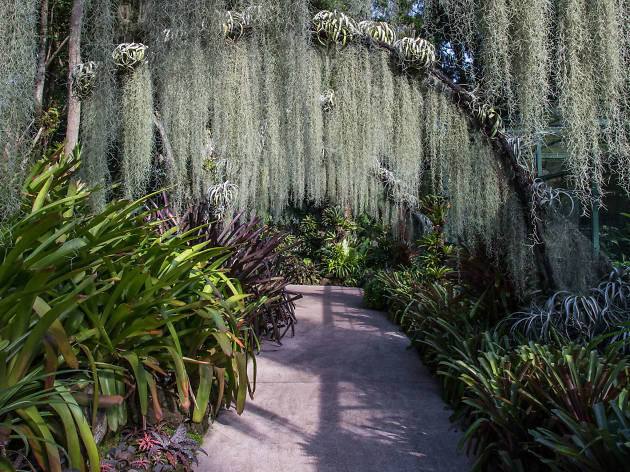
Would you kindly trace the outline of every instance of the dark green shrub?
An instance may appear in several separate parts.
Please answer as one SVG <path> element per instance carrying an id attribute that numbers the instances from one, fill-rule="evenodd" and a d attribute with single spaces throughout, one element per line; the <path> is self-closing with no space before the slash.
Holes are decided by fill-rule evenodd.
<path id="1" fill-rule="evenodd" d="M 363 303 L 366 308 L 381 311 L 386 311 L 387 305 L 386 291 L 384 282 L 380 277 L 376 276 L 369 279 L 364 286 Z"/>

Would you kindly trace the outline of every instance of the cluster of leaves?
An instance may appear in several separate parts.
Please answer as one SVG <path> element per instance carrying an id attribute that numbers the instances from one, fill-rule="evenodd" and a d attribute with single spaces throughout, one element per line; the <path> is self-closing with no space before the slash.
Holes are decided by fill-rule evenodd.
<path id="1" fill-rule="evenodd" d="M 162 472 L 181 470 L 188 472 L 197 464 L 197 452 L 206 453 L 199 446 L 198 442 L 188 436 L 186 428 L 183 422 L 170 436 L 163 423 L 158 423 L 156 427 L 143 429 L 129 428 L 124 431 L 120 442 L 117 446 L 106 453 L 100 464 L 101 472 L 114 472 L 118 471 L 139 472 L 145 471 Z"/>
<path id="2" fill-rule="evenodd" d="M 575 294 L 563 291 L 555 293 L 541 306 L 535 303 L 525 312 L 516 313 L 512 318 L 513 322 L 512 328 L 521 331 L 530 338 L 552 342 L 559 337 L 569 341 L 591 341 L 602 335 L 612 334 L 614 339 L 627 336 L 626 331 L 618 332 L 621 325 L 630 322 L 630 269 L 615 265 L 612 271 L 605 280 L 585 294 Z"/>
<path id="3" fill-rule="evenodd" d="M 454 270 L 447 264 L 453 255 L 454 247 L 446 242 L 444 231 L 447 216 L 450 206 L 443 197 L 428 195 L 421 202 L 421 211 L 430 226 L 425 234 L 419 239 L 418 244 L 419 253 L 414 255 L 408 268 L 387 269 L 375 273 L 373 277 L 365 283 L 364 304 L 367 308 L 380 309 L 387 307 L 387 299 L 394 299 L 397 307 L 391 310 L 395 314 L 395 321 L 402 323 L 407 306 L 413 302 L 413 296 L 420 286 L 430 286 L 437 282 L 444 281 Z"/>
<path id="4" fill-rule="evenodd" d="M 290 235 L 285 242 L 290 248 L 281 261 L 282 272 L 293 283 L 305 284 L 316 283 L 325 277 L 343 285 L 352 286 L 361 285 L 371 272 L 396 265 L 409 265 L 410 251 L 403 243 L 396 242 L 388 233 L 386 228 L 363 214 L 354 219 L 344 214 L 340 208 L 327 207 L 322 210 L 316 210 L 297 216 L 297 223 L 289 227 Z"/>
<path id="5" fill-rule="evenodd" d="M 147 198 L 135 202 L 113 201 L 101 213 L 91 214 L 89 200 L 92 192 L 79 181 L 80 152 L 68 157 L 59 152 L 38 162 L 24 184 L 24 210 L 2 235 L 0 267 L 0 421 L 0 447 L 39 465 L 43 470 L 60 471 L 63 465 L 80 470 L 99 471 L 99 457 L 95 437 L 102 428 L 116 432 L 129 421 L 145 424 L 149 419 L 161 420 L 164 406 L 200 422 L 209 414 L 236 403 L 237 412 L 242 413 L 248 391 L 252 395 L 255 383 L 248 380 L 247 364 L 254 354 L 255 339 L 250 328 L 250 316 L 268 300 L 244 294 L 240 281 L 232 277 L 224 266 L 233 255 L 234 248 L 210 246 L 209 241 L 197 242 L 196 228 L 179 234 L 176 230 L 160 234 L 157 223 L 148 222 L 151 211 L 143 211 Z"/>
<path id="6" fill-rule="evenodd" d="M 630 423 L 630 406 L 628 402 L 630 366 L 622 353 L 623 342 L 613 342 L 602 352 L 602 338 L 589 345 L 574 343 L 560 337 L 527 339 L 509 326 L 515 322 L 510 317 L 519 302 L 510 280 L 491 258 L 479 256 L 485 251 L 470 252 L 462 248 L 453 271 L 444 277 L 430 280 L 422 269 L 377 274 L 374 280 L 382 297 L 381 306 L 389 309 L 390 316 L 406 331 L 427 365 L 439 378 L 444 398 L 454 409 L 452 419 L 465 429 L 460 445 L 476 458 L 473 470 L 622 470 L 630 458 L 628 427 Z M 627 285 L 622 282 L 623 274 L 616 272 L 617 276 L 603 282 L 599 289 L 619 308 L 619 303 L 627 298 Z"/>
<path id="7" fill-rule="evenodd" d="M 280 272 L 278 261 L 290 247 L 286 245 L 286 233 L 275 231 L 263 224 L 262 219 L 256 216 L 246 219 L 240 213 L 231 219 L 208 223 L 216 212 L 216 202 L 198 202 L 190 205 L 180 213 L 170 204 L 166 192 L 161 192 L 162 206 L 158 206 L 154 201 L 150 202 L 154 210 L 148 218 L 158 224 L 158 234 L 168 234 L 175 230 L 184 234 L 192 231 L 188 245 L 192 247 L 199 244 L 206 244 L 212 247 L 222 247 L 231 249 L 230 255 L 221 263 L 228 276 L 239 281 L 244 292 L 251 294 L 261 301 L 260 305 L 247 316 L 247 322 L 254 328 L 252 333 L 257 336 L 266 336 L 279 343 L 290 327 L 292 331 L 295 323 L 294 308 L 295 297 L 291 297 L 286 290 L 287 281 Z"/>

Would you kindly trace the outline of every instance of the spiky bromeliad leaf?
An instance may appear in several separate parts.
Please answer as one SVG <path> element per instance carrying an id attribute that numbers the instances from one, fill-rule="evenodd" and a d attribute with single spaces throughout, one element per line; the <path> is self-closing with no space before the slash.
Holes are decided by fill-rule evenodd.
<path id="1" fill-rule="evenodd" d="M 343 47 L 359 33 L 359 29 L 355 21 L 347 15 L 336 10 L 331 11 L 327 10 L 322 10 L 313 19 L 313 30 L 319 42 L 325 46 L 332 46 L 339 43 Z"/>
<path id="2" fill-rule="evenodd" d="M 394 46 L 398 51 L 401 64 L 404 70 L 422 70 L 432 65 L 436 59 L 435 47 L 427 40 L 420 38 L 405 37 L 395 41 Z"/>
<path id="3" fill-rule="evenodd" d="M 144 44 L 138 43 L 123 43 L 118 45 L 112 54 L 115 64 L 120 68 L 126 70 L 134 70 L 139 65 L 145 61 L 145 56 L 147 48 Z"/>
<path id="4" fill-rule="evenodd" d="M 396 42 L 397 38 L 396 32 L 389 23 L 382 21 L 375 21 L 365 20 L 358 23 L 358 28 L 361 33 L 371 37 L 376 40 L 392 45 Z"/>
<path id="5" fill-rule="evenodd" d="M 490 138 L 495 138 L 499 133 L 503 134 L 505 131 L 503 121 L 499 114 L 491 105 L 487 104 L 472 103 L 470 106 L 472 110 L 473 114 L 480 124 L 485 130 Z"/>
<path id="6" fill-rule="evenodd" d="M 97 73 L 97 64 L 92 61 L 87 61 L 89 62 L 79 64 L 74 67 L 71 74 L 72 92 L 74 96 L 80 100 L 84 100 L 89 98 L 96 83 Z"/>
<path id="7" fill-rule="evenodd" d="M 249 15 L 233 11 L 227 11 L 226 14 L 225 21 L 223 24 L 223 33 L 226 39 L 229 39 L 233 41 L 240 39 L 244 35 L 246 30 L 249 26 Z"/>

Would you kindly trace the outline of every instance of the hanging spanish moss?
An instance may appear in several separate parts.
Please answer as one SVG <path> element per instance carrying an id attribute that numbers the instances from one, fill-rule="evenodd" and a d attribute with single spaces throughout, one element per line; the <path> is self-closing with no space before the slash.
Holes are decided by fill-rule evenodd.
<path id="1" fill-rule="evenodd" d="M 324 111 L 322 101 L 323 86 L 322 73 L 323 64 L 321 55 L 309 47 L 306 58 L 306 85 L 304 97 L 304 117 L 307 122 L 305 126 L 305 147 L 306 151 L 305 160 L 305 183 L 306 199 L 316 204 L 322 203 L 326 195 L 325 189 L 326 173 L 323 150 Z"/>
<path id="2" fill-rule="evenodd" d="M 601 275 L 599 264 L 599 259 L 594 253 L 591 241 L 580 231 L 575 223 L 558 213 L 550 212 L 546 217 L 547 223 L 541 236 L 546 246 L 556 283 L 563 289 L 575 293 L 579 293 L 589 289 L 597 284 Z"/>
<path id="3" fill-rule="evenodd" d="M 123 79 L 121 99 L 122 162 L 124 190 L 125 196 L 129 198 L 138 198 L 146 194 L 147 188 L 151 177 L 153 141 L 153 98 L 151 76 L 147 64 L 141 64 L 136 69 Z"/>
<path id="4" fill-rule="evenodd" d="M 515 192 L 503 187 L 504 191 L 502 196 L 503 202 L 500 217 L 499 250 L 507 265 L 507 272 L 510 276 L 519 296 L 525 295 L 528 291 L 530 284 L 535 287 L 539 285 L 537 281 L 537 274 L 535 269 L 532 236 L 529 232 L 523 216 L 524 209 Z"/>
<path id="5" fill-rule="evenodd" d="M 599 100 L 599 119 L 603 137 L 608 153 L 612 158 L 610 167 L 621 172 L 621 181 L 630 189 L 630 181 L 624 175 L 627 171 L 627 166 L 630 155 L 629 136 L 627 119 L 629 110 L 628 106 L 627 83 L 629 69 L 624 56 L 630 52 L 624 46 L 624 26 L 629 19 L 623 10 L 623 4 L 615 0 L 593 0 L 588 3 L 588 13 L 591 20 L 592 40 L 592 53 L 596 58 L 596 68 L 595 81 L 596 95 Z"/>
<path id="6" fill-rule="evenodd" d="M 482 37 L 480 54 L 482 58 L 483 73 L 481 80 L 486 101 L 497 105 L 501 104 L 511 116 L 512 110 L 512 75 L 510 59 L 510 51 L 513 46 L 510 41 L 510 11 L 507 0 L 495 0 L 491 2 L 481 2 L 479 17 L 481 22 L 480 27 Z"/>
<path id="7" fill-rule="evenodd" d="M 222 73 L 212 81 L 211 101 L 211 130 L 213 142 L 219 157 L 216 168 L 219 180 L 231 182 L 238 186 L 237 205 L 238 209 L 245 210 L 248 206 L 250 195 L 255 195 L 258 175 L 255 171 L 260 161 L 263 141 L 261 134 L 262 126 L 261 98 L 262 60 L 260 48 L 256 42 L 247 40 L 230 45 L 229 52 L 222 59 Z M 278 151 L 271 156 L 269 165 L 274 170 L 269 174 L 279 179 L 287 179 L 287 174 L 274 166 L 284 165 Z M 282 180 L 276 185 L 271 185 L 270 192 L 277 192 L 271 198 L 279 196 L 279 186 L 286 193 L 288 182 Z M 278 145 L 278 135 L 274 133 L 271 142 Z M 276 117 L 282 108 L 274 107 Z M 274 75 L 272 70 L 268 70 L 270 74 Z"/>
<path id="8" fill-rule="evenodd" d="M 116 138 L 118 118 L 117 99 L 117 89 L 114 63 L 110 52 L 114 49 L 115 17 L 110 0 L 103 1 L 92 1 L 86 4 L 84 12 L 83 34 L 86 39 L 83 43 L 83 57 L 95 63 L 97 67 L 94 88 L 89 96 L 82 102 L 81 113 L 81 141 L 83 152 L 83 162 L 81 166 L 82 178 L 91 188 L 102 187 L 103 190 L 93 194 L 92 202 L 96 210 L 105 206 L 107 194 L 105 189 L 111 184 L 109 165 L 115 154 L 113 144 Z"/>
<path id="9" fill-rule="evenodd" d="M 512 38 L 509 46 L 511 53 L 514 95 L 517 109 L 516 113 L 520 131 L 524 136 L 540 135 L 546 127 L 548 118 L 550 81 L 549 73 L 550 61 L 549 41 L 551 36 L 550 29 L 553 12 L 550 0 L 521 0 L 513 3 L 513 11 L 511 17 Z"/>
<path id="10" fill-rule="evenodd" d="M 184 48 L 174 45 L 171 51 L 165 56 L 160 64 L 161 79 L 158 84 L 158 97 L 160 114 L 173 155 L 166 162 L 167 185 L 179 185 L 173 192 L 179 196 L 175 199 L 179 204 L 188 199 L 199 199 L 214 182 L 205 174 L 212 165 L 208 147 L 209 132 L 208 126 L 209 116 L 208 109 L 210 74 L 208 62 L 200 43 L 194 42 Z"/>
<path id="11" fill-rule="evenodd" d="M 257 210 L 268 213 L 274 201 L 277 197 L 278 186 L 285 185 L 285 193 L 289 186 L 289 175 L 278 173 L 282 160 L 282 149 L 280 138 L 283 121 L 281 116 L 282 110 L 282 93 L 278 86 L 278 76 L 280 72 L 276 59 L 270 51 L 263 51 L 263 69 L 265 73 L 262 86 L 263 93 L 262 118 L 262 153 L 260 178 L 258 183 L 260 187 L 257 202 Z M 280 212 L 282 205 L 276 205 L 276 211 Z M 285 202 L 284 197 L 280 201 Z"/>
<path id="12" fill-rule="evenodd" d="M 442 106 L 440 121 L 445 128 L 446 138 L 441 141 L 441 179 L 442 185 L 441 194 L 446 195 L 451 205 L 450 228 L 452 235 L 464 240 L 473 240 L 478 237 L 480 224 L 471 218 L 471 203 L 470 194 L 473 186 L 478 184 L 471 182 L 472 172 L 472 160 L 480 160 L 487 156 L 481 154 L 489 147 L 487 143 L 481 144 L 475 149 L 471 149 L 468 128 L 468 120 L 453 104 L 445 102 Z M 476 203 L 482 204 L 496 189 L 486 187 L 482 200 Z"/>
<path id="13" fill-rule="evenodd" d="M 4 219 L 18 208 L 20 197 L 19 187 L 28 164 L 27 149 L 31 139 L 29 129 L 33 115 L 34 84 L 37 47 L 37 9 L 39 2 L 35 0 L 25 0 L 18 2 L 0 2 L 0 58 L 0 131 L 0 226 Z"/>
<path id="14" fill-rule="evenodd" d="M 186 0 L 177 4 L 153 0 L 136 37 L 128 29 L 123 40 L 147 43 L 150 74 L 145 65 L 122 82 L 121 156 L 127 192 L 143 192 L 151 177 L 152 186 L 173 185 L 176 204 L 199 198 L 213 199 L 227 188 L 231 197 L 220 204 L 222 215 L 238 211 L 257 212 L 279 218 L 287 206 L 328 202 L 355 213 L 365 211 L 390 225 L 402 237 L 414 237 L 407 232 L 410 215 L 426 193 L 443 194 L 452 205 L 447 229 L 451 237 L 473 246 L 483 245 L 492 256 L 505 255 L 514 280 L 526 280 L 533 271 L 529 213 L 514 191 L 513 170 L 498 158 L 495 147 L 504 131 L 499 111 L 530 136 L 544 130 L 552 88 L 560 85 L 559 109 L 567 125 L 566 134 L 576 186 L 586 191 L 601 181 L 605 152 L 622 124 L 619 103 L 623 103 L 625 57 L 616 54 L 607 38 L 611 35 L 628 37 L 617 12 L 603 11 L 611 0 L 560 0 L 556 25 L 549 0 L 479 2 L 475 0 L 436 0 L 451 20 L 452 45 L 481 73 L 473 82 L 479 101 L 456 101 L 427 68 L 434 58 L 434 47 L 424 40 L 405 38 L 395 43 L 386 25 L 363 24 L 362 29 L 403 50 L 407 58 L 400 68 L 400 55 L 357 41 L 361 16 L 351 18 L 331 11 L 314 41 L 307 1 L 277 0 L 260 5 L 254 0 L 230 2 L 231 11 L 226 13 L 223 2 Z M 97 87 L 88 101 L 86 127 L 95 129 L 96 103 L 116 103 L 110 89 Z M 559 41 L 553 68 L 547 44 L 553 27 Z M 592 79 L 599 59 L 608 73 Z M 152 146 L 154 117 L 157 123 L 157 146 Z M 107 139 L 93 140 L 107 153 Z M 611 125 L 602 134 L 599 119 Z M 597 20 L 581 18 L 587 13 L 599 15 Z M 93 172 L 106 179 L 106 168 Z M 610 155 L 611 166 L 623 159 Z M 346 29 L 334 27 L 339 19 Z M 157 101 L 152 103 L 151 84 Z M 407 56 L 414 46 L 418 53 Z"/>
<path id="15" fill-rule="evenodd" d="M 630 101 L 629 97 L 630 87 L 630 82 L 627 78 L 630 71 L 630 1 L 624 0 L 619 4 L 619 14 L 622 15 L 623 21 L 621 21 L 622 61 L 622 66 L 626 72 L 626 76 L 622 105 L 622 116 L 627 117 L 630 112 Z M 627 120 L 623 122 L 623 141 L 618 144 L 617 168 L 617 172 L 619 176 L 619 181 L 628 194 L 630 194 L 630 124 Z"/>
<path id="16" fill-rule="evenodd" d="M 596 185 L 602 188 L 603 179 L 602 156 L 599 140 L 600 125 L 597 110 L 597 86 L 594 78 L 599 67 L 594 61 L 591 37 L 588 27 L 588 12 L 586 0 L 559 0 L 559 53 L 560 68 L 557 72 L 556 80 L 559 86 L 559 107 L 566 124 L 566 133 L 565 142 L 568 152 L 567 166 L 571 172 L 571 178 L 576 188 L 582 191 L 587 198 L 591 195 L 592 186 Z"/>
<path id="17" fill-rule="evenodd" d="M 536 0 L 483 2 L 475 0 L 433 0 L 424 2 L 427 30 L 441 33 L 451 40 L 452 47 L 447 50 L 471 83 L 478 95 L 501 111 L 511 127 L 530 139 L 539 140 L 548 130 L 550 121 L 562 123 L 564 142 L 568 155 L 567 165 L 573 185 L 588 208 L 595 189 L 601 189 L 606 172 L 616 171 L 623 186 L 630 190 L 630 175 L 628 171 L 630 159 L 630 135 L 627 118 L 629 111 L 628 101 L 630 62 L 630 35 L 628 2 L 624 0 Z"/>

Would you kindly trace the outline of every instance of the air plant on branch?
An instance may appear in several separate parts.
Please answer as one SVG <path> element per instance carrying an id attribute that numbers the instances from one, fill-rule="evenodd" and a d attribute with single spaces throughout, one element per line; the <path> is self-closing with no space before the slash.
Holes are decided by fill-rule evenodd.
<path id="1" fill-rule="evenodd" d="M 144 44 L 138 43 L 122 43 L 116 47 L 112 54 L 115 63 L 120 69 L 133 71 L 136 67 L 145 62 L 145 56 L 147 48 Z"/>
<path id="2" fill-rule="evenodd" d="M 358 28 L 361 33 L 379 41 L 392 45 L 396 42 L 397 38 L 395 30 L 386 22 L 365 20 L 358 23 Z"/>
<path id="3" fill-rule="evenodd" d="M 329 89 L 325 91 L 320 95 L 320 101 L 322 108 L 324 112 L 330 112 L 334 109 L 336 104 L 335 101 L 335 90 Z"/>
<path id="4" fill-rule="evenodd" d="M 427 40 L 420 38 L 405 37 L 396 41 L 393 45 L 397 49 L 401 65 L 404 70 L 423 70 L 434 64 L 436 60 L 436 56 L 435 47 Z"/>
<path id="5" fill-rule="evenodd" d="M 495 138 L 499 133 L 504 134 L 505 132 L 503 121 L 500 115 L 493 107 L 488 104 L 482 104 L 474 101 L 469 105 L 473 114 L 487 134 L 491 139 Z"/>
<path id="6" fill-rule="evenodd" d="M 97 64 L 92 61 L 87 61 L 89 62 L 77 64 L 73 69 L 71 73 L 71 89 L 74 96 L 81 101 L 89 98 L 95 85 L 97 76 Z"/>
<path id="7" fill-rule="evenodd" d="M 226 14 L 225 21 L 223 24 L 223 33 L 226 39 L 233 41 L 236 41 L 243 37 L 245 33 L 250 26 L 250 16 L 251 15 L 233 11 L 227 11 Z"/>
<path id="8" fill-rule="evenodd" d="M 331 11 L 324 10 L 317 13 L 313 19 L 313 30 L 319 42 L 324 46 L 332 46 L 339 44 L 343 47 L 359 33 L 358 27 L 355 21 L 347 15 L 336 10 Z"/>
<path id="9" fill-rule="evenodd" d="M 532 185 L 537 204 L 541 207 L 550 209 L 557 212 L 563 207 L 562 202 L 563 197 L 571 203 L 571 209 L 566 216 L 571 216 L 575 208 L 575 202 L 574 197 L 575 191 L 571 191 L 559 188 L 555 188 L 547 184 L 544 180 L 538 178 L 534 180 L 533 185 Z"/>
<path id="10" fill-rule="evenodd" d="M 394 202 L 398 202 L 406 204 L 411 208 L 417 208 L 420 202 L 419 202 L 418 198 L 413 195 L 408 191 L 407 186 L 402 180 L 398 179 L 394 173 L 384 167 L 380 166 L 375 172 L 381 181 L 382 181 L 389 191 L 389 195 Z"/>
<path id="11" fill-rule="evenodd" d="M 215 215 L 219 217 L 223 216 L 228 207 L 234 200 L 237 194 L 238 189 L 237 186 L 227 181 L 209 188 L 208 199 L 213 205 Z"/>

